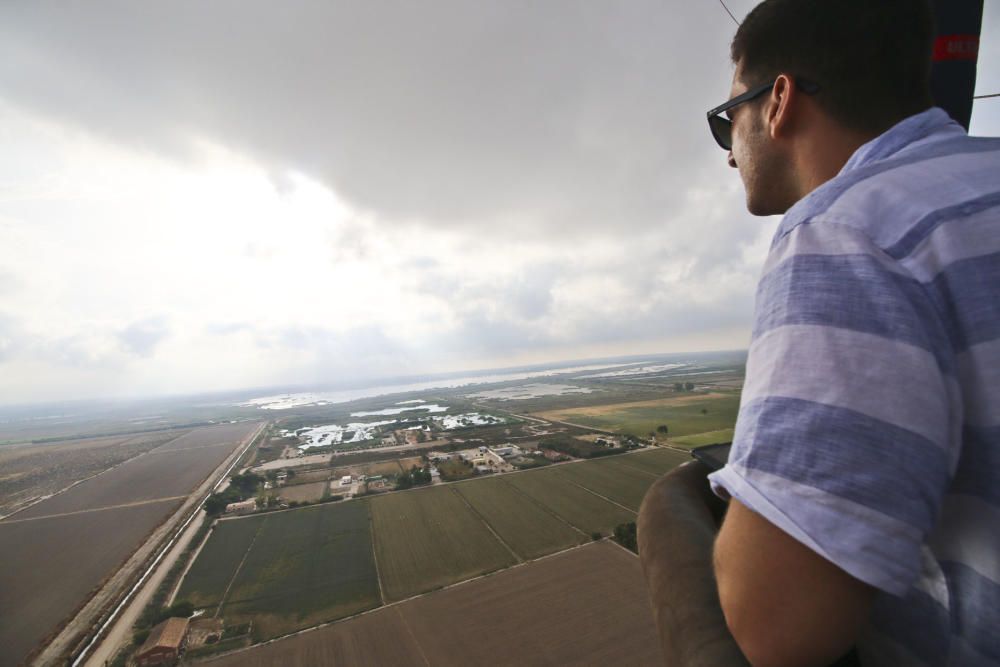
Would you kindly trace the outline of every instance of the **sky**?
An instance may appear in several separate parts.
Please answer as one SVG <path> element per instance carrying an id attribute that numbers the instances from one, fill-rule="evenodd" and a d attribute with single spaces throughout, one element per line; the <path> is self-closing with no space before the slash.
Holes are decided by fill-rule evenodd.
<path id="1" fill-rule="evenodd" d="M 703 113 L 727 98 L 732 71 L 727 48 L 736 26 L 718 2 L 551 0 L 390 2 L 386 0 L 266 2 L 262 0 L 99 2 L 82 3 L 5 2 L 0 9 L 0 403 L 185 393 L 280 385 L 335 385 L 391 376 L 488 368 L 617 355 L 746 348 L 749 340 L 754 288 L 778 218 L 754 218 L 745 211 L 742 185 L 707 131 Z M 1000 91 L 1000 2 L 986 2 L 977 94 Z M 972 133 L 1000 136 L 1000 97 L 975 103 Z M 752 8 L 754 1 L 728 0 L 738 19 Z"/>

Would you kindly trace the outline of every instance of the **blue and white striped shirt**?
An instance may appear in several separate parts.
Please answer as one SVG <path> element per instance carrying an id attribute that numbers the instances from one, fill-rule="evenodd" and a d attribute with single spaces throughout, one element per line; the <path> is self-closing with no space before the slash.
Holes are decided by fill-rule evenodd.
<path id="1" fill-rule="evenodd" d="M 931 109 L 903 121 L 857 150 L 838 175 L 791 207 L 777 230 L 757 293 L 756 314 L 743 395 L 729 464 L 709 477 L 717 494 L 732 496 L 850 574 L 880 590 L 873 615 L 858 646 L 864 665 L 1000 665 L 1000 139 L 970 137 L 940 109 Z"/>

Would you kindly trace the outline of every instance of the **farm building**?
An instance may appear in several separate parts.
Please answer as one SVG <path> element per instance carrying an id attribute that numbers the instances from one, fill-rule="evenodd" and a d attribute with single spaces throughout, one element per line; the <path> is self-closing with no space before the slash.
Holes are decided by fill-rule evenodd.
<path id="1" fill-rule="evenodd" d="M 490 452 L 499 457 L 508 458 L 520 455 L 522 452 L 520 448 L 509 443 L 504 445 L 492 448 Z"/>
<path id="2" fill-rule="evenodd" d="M 168 618 L 153 628 L 146 640 L 135 655 L 135 663 L 142 667 L 156 665 L 169 665 L 177 661 L 184 646 L 184 639 L 189 623 L 189 618 Z"/>
<path id="3" fill-rule="evenodd" d="M 437 451 L 432 451 L 427 454 L 428 459 L 432 462 L 438 462 L 451 460 L 455 455 L 454 453 L 443 452 Z"/>
<path id="4" fill-rule="evenodd" d="M 341 478 L 340 483 L 341 486 L 347 486 L 351 484 L 352 482 L 352 478 L 350 475 L 346 475 Z"/>
<path id="5" fill-rule="evenodd" d="M 256 509 L 256 500 L 252 498 L 247 500 L 227 504 L 225 512 L 228 513 L 245 513 L 254 512 Z"/>

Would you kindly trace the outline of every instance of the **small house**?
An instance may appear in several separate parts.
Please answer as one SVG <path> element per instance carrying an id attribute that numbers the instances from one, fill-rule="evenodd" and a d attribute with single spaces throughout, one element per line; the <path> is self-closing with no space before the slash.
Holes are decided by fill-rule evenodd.
<path id="1" fill-rule="evenodd" d="M 148 637 L 136 653 L 134 659 L 136 664 L 142 667 L 157 665 L 171 665 L 177 661 L 184 646 L 184 641 L 190 619 L 173 617 L 166 620 L 152 628 Z"/>

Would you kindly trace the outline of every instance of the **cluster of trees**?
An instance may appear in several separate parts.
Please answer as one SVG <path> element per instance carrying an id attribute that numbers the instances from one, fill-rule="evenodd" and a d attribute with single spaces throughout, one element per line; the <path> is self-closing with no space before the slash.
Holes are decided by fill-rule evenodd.
<path id="1" fill-rule="evenodd" d="M 563 453 L 578 458 L 591 458 L 624 452 L 625 447 L 602 447 L 592 443 L 577 439 L 564 433 L 560 433 L 547 438 L 539 442 L 539 449 L 548 449 Z"/>
<path id="2" fill-rule="evenodd" d="M 397 477 L 396 484 L 396 489 L 405 489 L 417 486 L 425 485 L 430 483 L 432 479 L 428 466 L 421 467 L 413 466 L 410 471 L 404 472 Z"/>
<path id="3" fill-rule="evenodd" d="M 238 502 L 254 496 L 264 481 L 264 477 L 253 473 L 247 473 L 231 476 L 229 486 L 223 491 L 211 494 L 204 504 L 205 512 L 211 516 L 222 514 L 229 503 Z"/>
<path id="4" fill-rule="evenodd" d="M 678 392 L 683 391 L 692 391 L 695 385 L 691 382 L 682 383 L 677 381 L 674 385 L 674 390 Z"/>
<path id="5" fill-rule="evenodd" d="M 618 525 L 614 530 L 614 540 L 623 546 L 638 554 L 636 522 L 629 522 Z"/>

